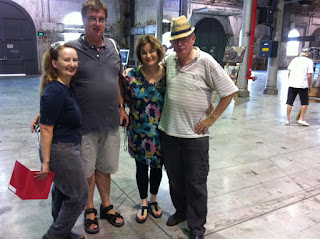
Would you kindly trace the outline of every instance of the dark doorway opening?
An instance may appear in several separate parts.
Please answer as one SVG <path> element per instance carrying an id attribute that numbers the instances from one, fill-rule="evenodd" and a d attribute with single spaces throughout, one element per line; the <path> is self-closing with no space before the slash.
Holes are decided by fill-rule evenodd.
<path id="1" fill-rule="evenodd" d="M 226 37 L 225 32 L 222 25 L 221 24 L 217 19 L 211 18 L 204 18 L 198 22 L 195 27 L 196 40 L 195 45 L 199 47 L 202 50 L 208 53 L 221 65 L 223 65 L 223 61 L 222 63 L 225 48 L 226 46 Z"/>
<path id="2" fill-rule="evenodd" d="M 33 21 L 28 13 L 23 8 L 13 1 L 5 0 L 0 0 L 0 74 L 18 74 L 16 73 L 34 74 L 38 73 L 37 49 L 36 42 L 36 30 Z"/>

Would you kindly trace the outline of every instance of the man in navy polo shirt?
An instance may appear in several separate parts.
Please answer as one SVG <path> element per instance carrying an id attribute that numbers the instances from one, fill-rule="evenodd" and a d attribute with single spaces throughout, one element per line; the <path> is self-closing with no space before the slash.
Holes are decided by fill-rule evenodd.
<path id="1" fill-rule="evenodd" d="M 117 46 L 113 40 L 103 37 L 107 15 L 107 7 L 99 0 L 88 0 L 83 5 L 81 13 L 86 32 L 77 40 L 70 42 L 77 50 L 79 61 L 79 65 L 76 82 L 73 88 L 76 99 L 80 107 L 82 115 L 81 134 L 82 132 L 81 154 L 83 161 L 84 170 L 88 180 L 89 188 L 89 198 L 86 207 L 85 231 L 89 233 L 97 233 L 99 229 L 94 206 L 93 200 L 95 185 L 97 185 L 101 199 L 100 214 L 100 218 L 106 219 L 113 225 L 118 227 L 123 225 L 124 221 L 121 215 L 114 210 L 110 202 L 110 191 L 111 179 L 110 174 L 116 173 L 118 169 L 120 142 L 119 125 L 124 117 L 128 120 L 123 106 L 119 108 L 119 104 L 123 104 L 122 96 L 120 97 L 118 84 L 122 71 L 122 63 Z"/>

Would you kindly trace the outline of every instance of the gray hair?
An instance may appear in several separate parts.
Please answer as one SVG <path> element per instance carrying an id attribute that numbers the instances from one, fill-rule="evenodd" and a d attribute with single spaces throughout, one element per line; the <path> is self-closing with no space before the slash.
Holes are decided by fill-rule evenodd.
<path id="1" fill-rule="evenodd" d="M 307 47 L 306 47 L 302 48 L 302 49 L 300 53 L 300 57 L 301 56 L 311 57 L 312 55 L 311 48 Z"/>

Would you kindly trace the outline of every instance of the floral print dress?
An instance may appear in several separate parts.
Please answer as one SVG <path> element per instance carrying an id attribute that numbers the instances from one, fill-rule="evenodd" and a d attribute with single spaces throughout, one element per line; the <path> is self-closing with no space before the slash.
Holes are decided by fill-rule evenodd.
<path id="1" fill-rule="evenodd" d="M 129 118 L 129 124 L 127 128 L 129 151 L 131 157 L 154 168 L 162 168 L 161 145 L 161 136 L 158 127 L 163 106 L 166 80 L 164 77 L 154 84 L 149 83 L 145 78 L 139 68 L 134 68 L 129 73 L 127 78 L 126 91 L 129 94 L 131 102 Z"/>

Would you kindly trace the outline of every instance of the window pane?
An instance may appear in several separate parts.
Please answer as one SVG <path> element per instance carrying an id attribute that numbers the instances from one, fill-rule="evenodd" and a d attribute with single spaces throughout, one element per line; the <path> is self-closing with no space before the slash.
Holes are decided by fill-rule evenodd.
<path id="1" fill-rule="evenodd" d="M 299 42 L 297 41 L 288 41 L 287 44 L 287 48 L 286 52 L 287 56 L 297 56 L 299 53 Z M 300 36 L 299 32 L 295 29 L 291 29 L 293 30 L 289 31 L 288 37 L 298 37 Z"/>

